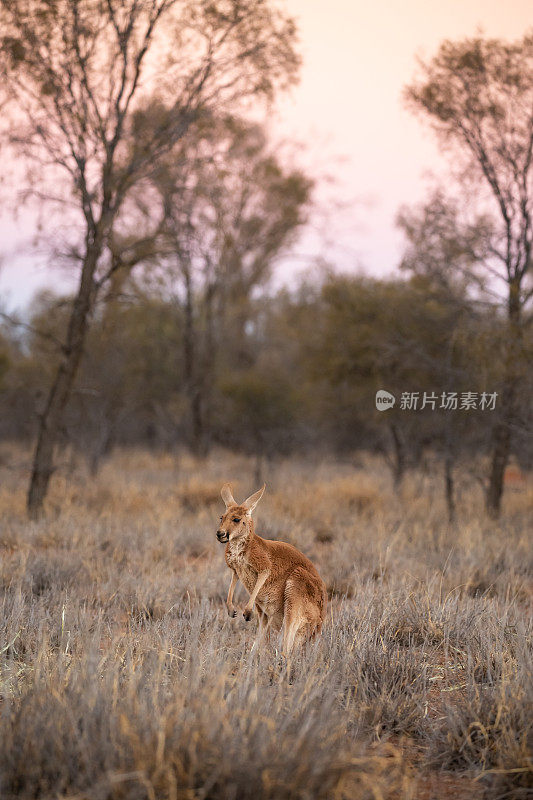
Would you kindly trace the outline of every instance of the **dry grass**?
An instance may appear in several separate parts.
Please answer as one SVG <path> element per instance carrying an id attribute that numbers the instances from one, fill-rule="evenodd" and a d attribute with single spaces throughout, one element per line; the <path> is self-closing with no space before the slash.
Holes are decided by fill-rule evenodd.
<path id="1" fill-rule="evenodd" d="M 182 800 L 420 798 L 527 798 L 533 790 L 532 733 L 532 662 L 533 558 L 528 528 L 531 491 L 526 484 L 510 494 L 501 523 L 487 523 L 476 488 L 464 487 L 457 527 L 446 525 L 439 483 L 431 476 L 411 475 L 400 499 L 394 495 L 380 463 L 369 459 L 356 470 L 345 464 L 281 462 L 267 476 L 269 492 L 258 510 L 258 533 L 293 542 L 317 563 L 332 597 L 322 639 L 287 666 L 274 649 L 251 652 L 254 624 L 227 618 L 222 604 L 229 581 L 221 547 L 214 537 L 220 509 L 218 486 L 230 478 L 237 498 L 254 490 L 249 460 L 216 452 L 206 462 L 134 452 L 116 454 L 93 482 L 73 462 L 55 478 L 45 520 L 31 524 L 24 518 L 24 456 L 12 448 L 1 453 L 0 532 L 0 797 L 84 799 L 89 800 Z"/>

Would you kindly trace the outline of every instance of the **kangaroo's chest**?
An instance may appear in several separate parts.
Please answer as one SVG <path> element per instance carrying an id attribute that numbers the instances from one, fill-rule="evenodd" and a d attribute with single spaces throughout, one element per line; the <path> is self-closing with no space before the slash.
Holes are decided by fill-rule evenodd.
<path id="1" fill-rule="evenodd" d="M 247 559 L 245 547 L 241 546 L 238 543 L 227 547 L 225 556 L 227 565 L 236 572 L 239 579 L 243 584 L 249 593 L 251 593 L 256 583 L 258 573 L 250 564 Z"/>

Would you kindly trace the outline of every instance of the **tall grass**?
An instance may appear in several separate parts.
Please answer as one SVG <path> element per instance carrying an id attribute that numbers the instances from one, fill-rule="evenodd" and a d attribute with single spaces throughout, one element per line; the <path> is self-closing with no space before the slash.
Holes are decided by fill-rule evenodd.
<path id="1" fill-rule="evenodd" d="M 438 484 L 431 476 L 411 475 L 400 498 L 393 493 L 378 463 L 370 459 L 356 470 L 344 464 L 283 462 L 271 468 L 268 494 L 258 511 L 257 532 L 294 543 L 314 560 L 327 583 L 331 600 L 322 638 L 286 664 L 275 641 L 262 650 L 252 649 L 255 624 L 227 618 L 222 604 L 229 581 L 221 547 L 214 536 L 219 513 L 218 486 L 229 478 L 238 498 L 254 490 L 247 459 L 219 452 L 204 462 L 138 453 L 118 453 L 91 483 L 81 469 L 56 478 L 44 520 L 28 523 L 23 512 L 24 475 L 5 468 L 0 496 L 0 797 L 7 798 L 165 799 L 388 798 L 447 797 L 526 798 L 533 789 L 532 732 L 532 553 L 528 530 L 527 487 L 511 497 L 500 524 L 485 522 L 476 488 L 464 488 L 457 527 L 448 526 Z"/>

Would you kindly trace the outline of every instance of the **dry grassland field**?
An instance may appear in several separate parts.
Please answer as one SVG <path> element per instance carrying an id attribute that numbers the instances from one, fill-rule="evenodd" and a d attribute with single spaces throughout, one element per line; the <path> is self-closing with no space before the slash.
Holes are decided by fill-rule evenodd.
<path id="1" fill-rule="evenodd" d="M 267 493 L 255 512 L 257 533 L 293 543 L 314 561 L 327 585 L 330 599 L 322 637 L 286 663 L 277 642 L 252 652 L 257 622 L 228 618 L 224 604 L 230 577 L 215 532 L 224 507 L 219 494 L 223 481 L 230 480 L 237 500 L 256 490 L 252 460 L 216 451 L 206 461 L 140 452 L 117 452 L 91 480 L 80 461 L 56 472 L 43 520 L 29 523 L 24 512 L 28 454 L 3 444 L 0 491 L 0 798 L 67 798 L 81 800 L 346 800 L 398 798 L 524 798 L 533 796 L 532 727 L 532 661 L 533 555 L 530 535 L 532 490 L 522 481 L 506 489 L 504 513 L 499 523 L 489 522 L 483 513 L 481 490 L 471 478 L 459 477 L 458 522 L 451 528 L 446 519 L 440 474 L 411 473 L 397 497 L 382 461 L 363 457 L 357 464 L 287 460 L 266 468 Z M 242 610 L 247 596 L 240 585 L 235 599 Z"/>

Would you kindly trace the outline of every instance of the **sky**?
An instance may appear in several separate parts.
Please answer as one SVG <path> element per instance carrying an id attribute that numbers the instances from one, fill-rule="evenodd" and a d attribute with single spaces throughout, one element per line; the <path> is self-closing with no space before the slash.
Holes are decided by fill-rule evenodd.
<path id="1" fill-rule="evenodd" d="M 416 57 L 431 58 L 444 38 L 460 39 L 480 31 L 491 36 L 515 39 L 533 26 L 533 3 L 529 0 L 365 0 L 287 0 L 286 6 L 298 22 L 303 65 L 300 84 L 278 102 L 274 115 L 269 115 L 269 124 L 273 137 L 302 143 L 295 158 L 316 176 L 327 179 L 316 195 L 319 206 L 313 222 L 313 231 L 302 238 L 296 254 L 278 267 L 278 281 L 290 280 L 318 254 L 345 271 L 361 269 L 372 275 L 388 275 L 396 269 L 402 254 L 402 238 L 394 223 L 399 206 L 421 201 L 435 178 L 446 180 L 448 164 L 438 150 L 431 132 L 405 109 L 402 102 L 402 89 L 416 74 Z M 37 289 L 47 285 L 59 290 L 68 287 L 64 273 L 52 270 L 44 253 L 33 254 L 29 245 L 35 223 L 34 216 L 23 210 L 15 221 L 7 209 L 0 218 L 0 304 L 10 310 L 23 307 Z"/>

